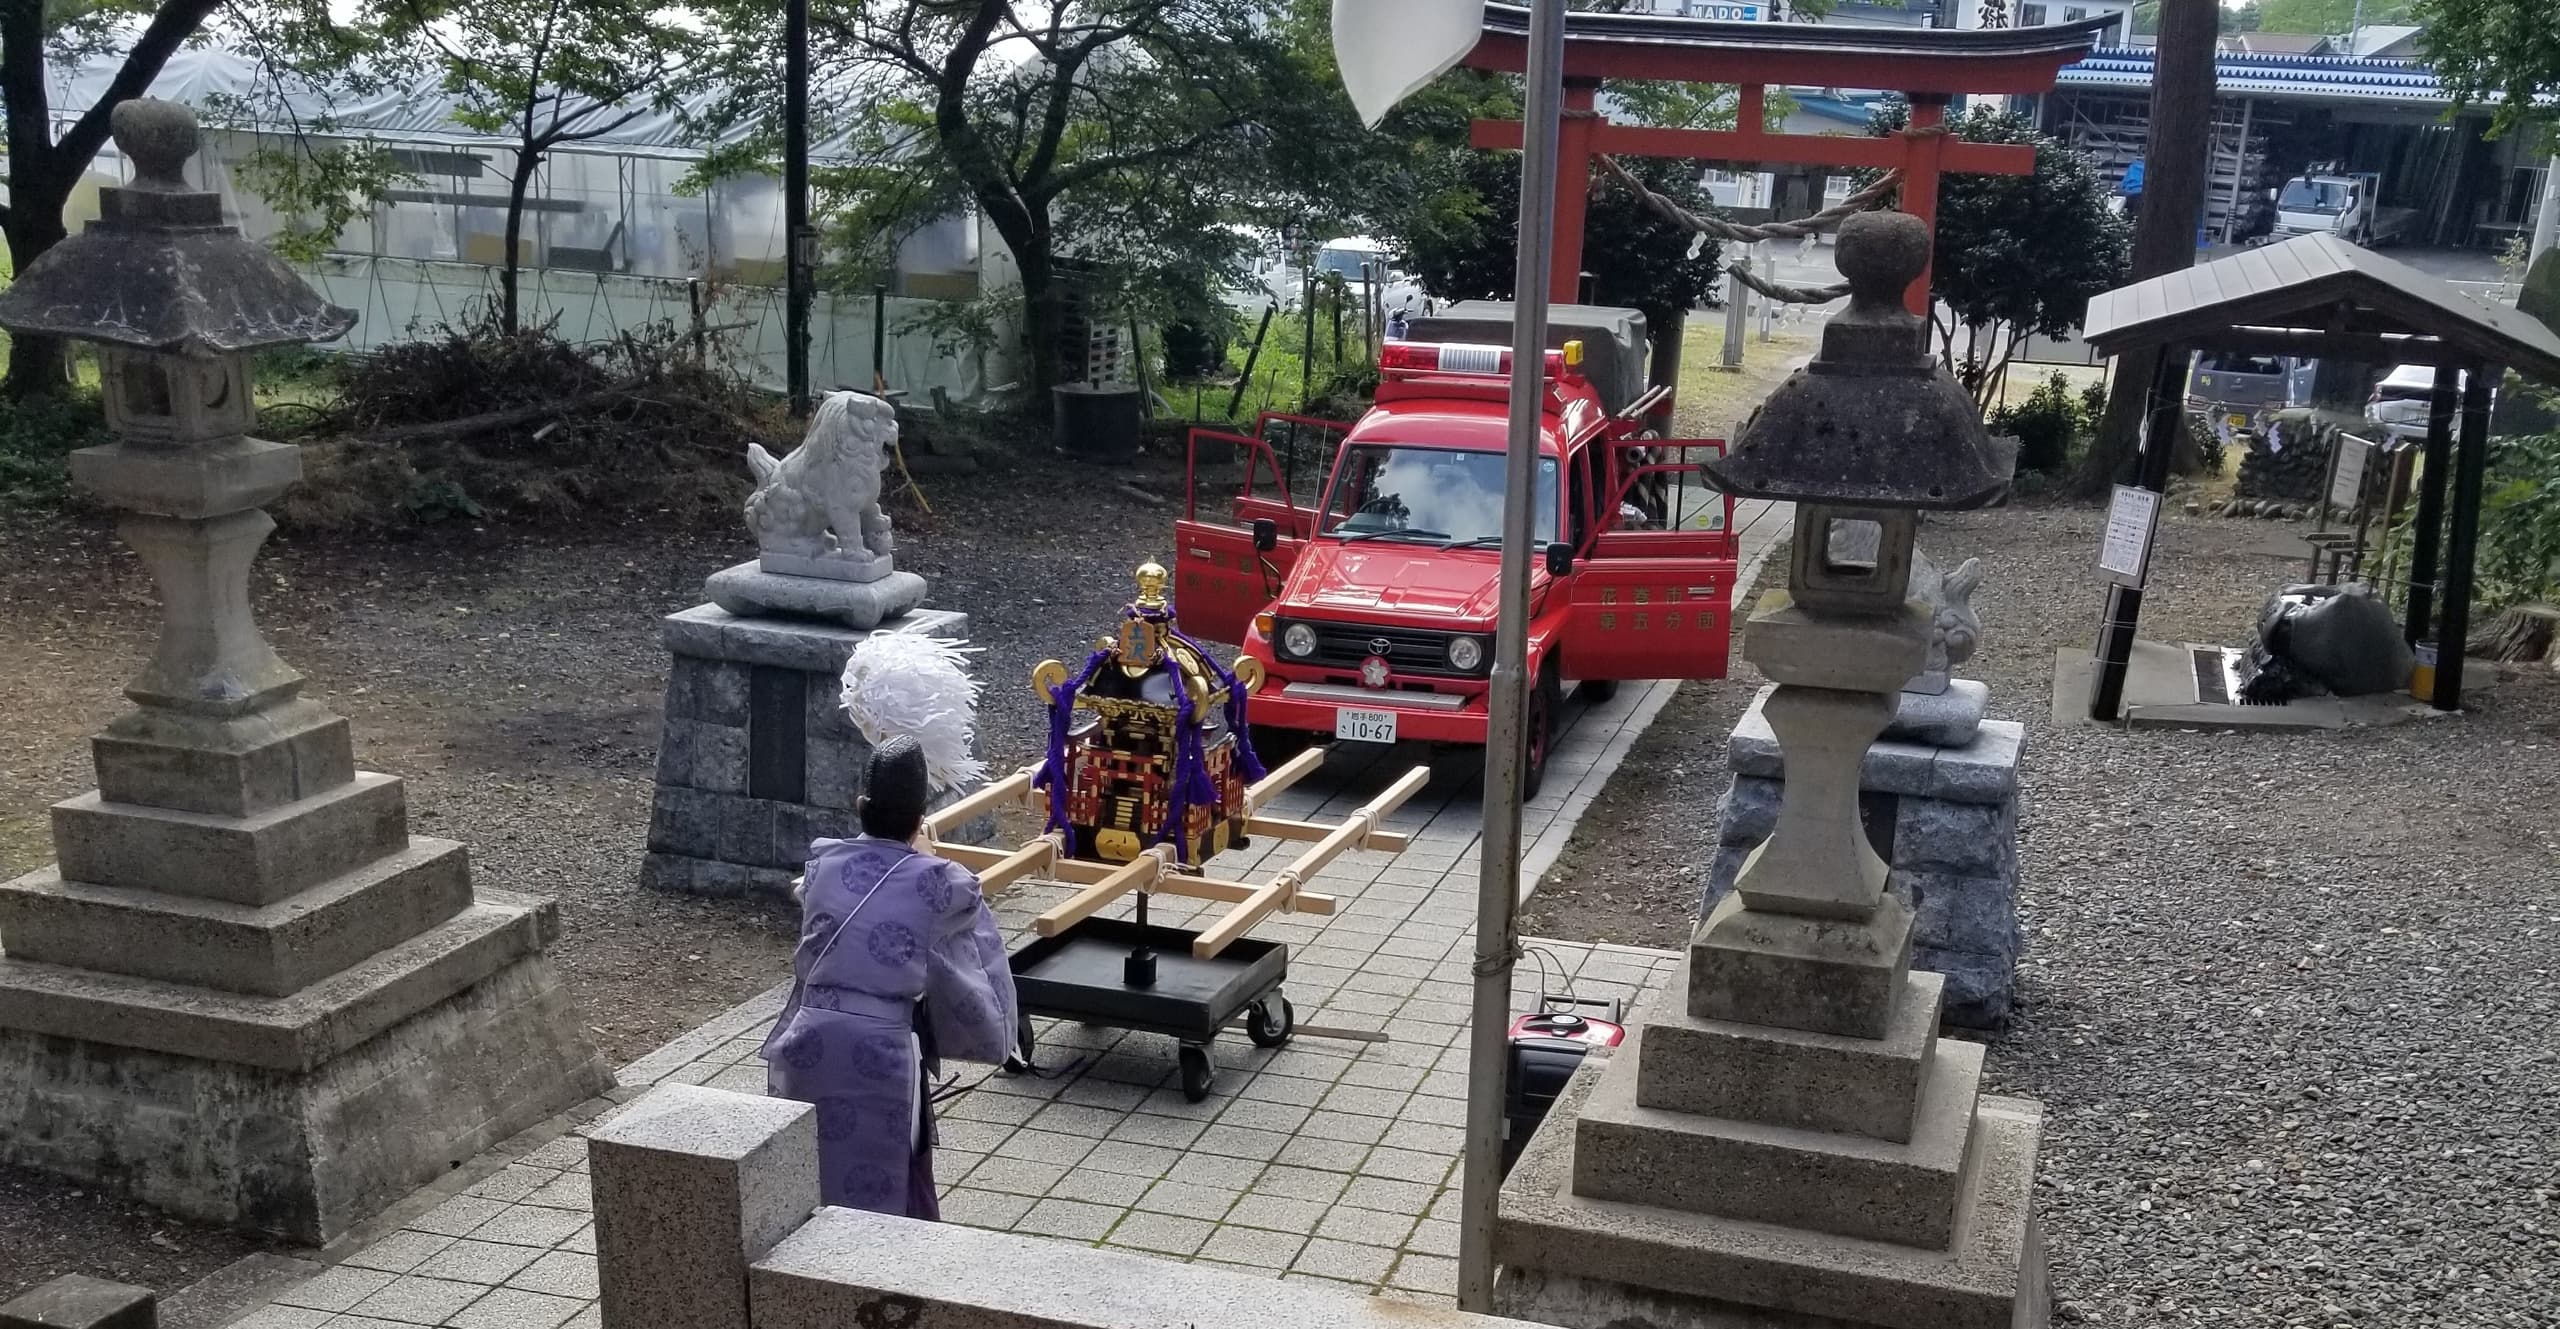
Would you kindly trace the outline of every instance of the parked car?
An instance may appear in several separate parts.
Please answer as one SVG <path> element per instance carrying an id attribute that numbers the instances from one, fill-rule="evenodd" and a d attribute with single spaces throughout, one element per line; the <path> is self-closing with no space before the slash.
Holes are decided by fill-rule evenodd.
<path id="1" fill-rule="evenodd" d="M 2380 429 L 2386 447 L 2395 448 L 2423 442 L 2427 432 L 2436 368 L 2429 365 L 2398 365 L 2377 383 L 2366 403 L 2365 418 Z M 2461 375 L 2462 388 L 2467 388 L 2468 371 Z"/>
<path id="2" fill-rule="evenodd" d="M 1434 313 L 1435 304 L 1418 280 L 1399 267 L 1383 244 L 1366 237 L 1343 237 L 1328 242 L 1319 249 L 1316 261 L 1317 275 L 1336 274 L 1355 291 L 1363 279 L 1364 269 L 1381 287 L 1382 308 L 1388 313 L 1403 312 L 1410 316 Z"/>

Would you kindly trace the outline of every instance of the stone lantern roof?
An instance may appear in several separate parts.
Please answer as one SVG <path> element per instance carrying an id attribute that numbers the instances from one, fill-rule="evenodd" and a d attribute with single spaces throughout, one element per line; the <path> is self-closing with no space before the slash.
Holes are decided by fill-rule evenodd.
<path id="1" fill-rule="evenodd" d="M 279 257 L 223 223 L 219 195 L 190 188 L 183 178 L 184 163 L 198 151 L 199 131 L 193 112 L 177 103 L 139 98 L 116 106 L 111 119 L 114 140 L 137 170 L 132 185 L 101 190 L 101 217 L 30 264 L 0 296 L 0 325 L 13 333 L 66 338 L 203 360 L 273 346 L 333 340 L 355 323 L 355 312 L 329 304 Z"/>
<path id="2" fill-rule="evenodd" d="M 1932 236 L 1926 224 L 1907 214 L 1868 211 L 1844 221 L 1837 236 L 1836 262 L 1853 289 L 1850 307 L 1827 323 L 1820 355 L 1779 387 L 1742 427 L 1730 457 L 1706 466 L 1718 482 L 1737 495 L 1851 508 L 1971 508 L 1989 505 L 2006 491 L 2015 467 L 2015 440 L 1991 438 L 1970 395 L 1927 351 L 1924 322 L 1901 307 L 1901 293 L 1925 268 Z"/>

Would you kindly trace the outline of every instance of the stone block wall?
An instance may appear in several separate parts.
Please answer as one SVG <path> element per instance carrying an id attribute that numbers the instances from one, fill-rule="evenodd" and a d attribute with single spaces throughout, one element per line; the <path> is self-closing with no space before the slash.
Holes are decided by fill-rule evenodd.
<path id="1" fill-rule="evenodd" d="M 1862 782 L 1861 813 L 1871 844 L 1891 867 L 1890 888 L 1915 911 L 1913 967 L 1946 974 L 1945 1019 L 1960 1028 L 1995 1029 L 2005 1023 L 2014 994 L 2015 967 L 2024 940 L 2017 916 L 2019 875 L 2017 774 L 2024 730 L 2015 722 L 1985 721 L 1971 744 L 1952 749 L 1900 742 L 1878 742 L 1869 750 Z M 1761 712 L 1765 689 L 1737 726 L 1727 751 L 1734 778 L 1719 806 L 1720 845 L 1700 909 L 1701 918 L 1730 890 L 1748 854 L 1774 831 L 1784 785 L 1782 756 Z"/>
<path id="2" fill-rule="evenodd" d="M 856 833 L 854 806 L 871 749 L 838 706 L 842 669 L 865 634 L 822 622 L 738 617 L 708 604 L 670 616 L 662 631 L 671 658 L 643 885 L 705 896 L 787 895 L 815 839 Z M 926 610 L 907 614 L 878 630 L 965 638 L 969 619 L 957 612 Z"/>

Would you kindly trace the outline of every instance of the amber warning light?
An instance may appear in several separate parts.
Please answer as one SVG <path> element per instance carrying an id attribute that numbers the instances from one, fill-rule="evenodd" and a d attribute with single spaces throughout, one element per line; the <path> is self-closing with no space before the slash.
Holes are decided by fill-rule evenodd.
<path id="1" fill-rule="evenodd" d="M 1491 344 L 1390 342 L 1381 349 L 1380 367 L 1383 372 L 1501 377 L 1510 374 L 1514 355 L 1509 348 Z M 1544 357 L 1546 375 L 1561 378 L 1569 369 L 1577 369 L 1582 361 L 1582 344 L 1577 340 L 1566 342 L 1561 350 L 1549 350 Z"/>

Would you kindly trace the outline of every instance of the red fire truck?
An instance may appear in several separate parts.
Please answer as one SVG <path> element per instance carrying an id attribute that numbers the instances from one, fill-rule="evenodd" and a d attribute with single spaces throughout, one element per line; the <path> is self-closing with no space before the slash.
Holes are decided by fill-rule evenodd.
<path id="1" fill-rule="evenodd" d="M 1304 741 L 1483 743 L 1494 644 L 1511 351 L 1482 342 L 1404 341 L 1385 345 L 1375 405 L 1352 424 L 1270 414 L 1252 436 L 1201 429 L 1191 434 L 1190 499 L 1177 527 L 1176 599 L 1186 630 L 1239 645 L 1263 670 L 1249 707 L 1260 747 Z M 1642 388 L 1641 316 L 1632 311 L 1556 309 L 1560 345 L 1545 357 L 1531 608 L 1528 788 L 1537 791 L 1569 679 L 1585 700 L 1604 701 L 1621 680 L 1719 678 L 1727 672 L 1737 553 L 1730 498 L 1709 484 L 1700 464 L 1723 443 L 1654 438 L 1645 421 L 1668 406 L 1668 388 Z M 1447 320 L 1418 321 L 1414 335 L 1431 336 L 1433 322 L 1484 330 L 1509 322 L 1505 306 L 1456 306 Z M 1203 466 L 1241 461 L 1241 487 L 1225 502 L 1202 503 Z M 1585 372 L 1595 342 L 1604 362 Z"/>

